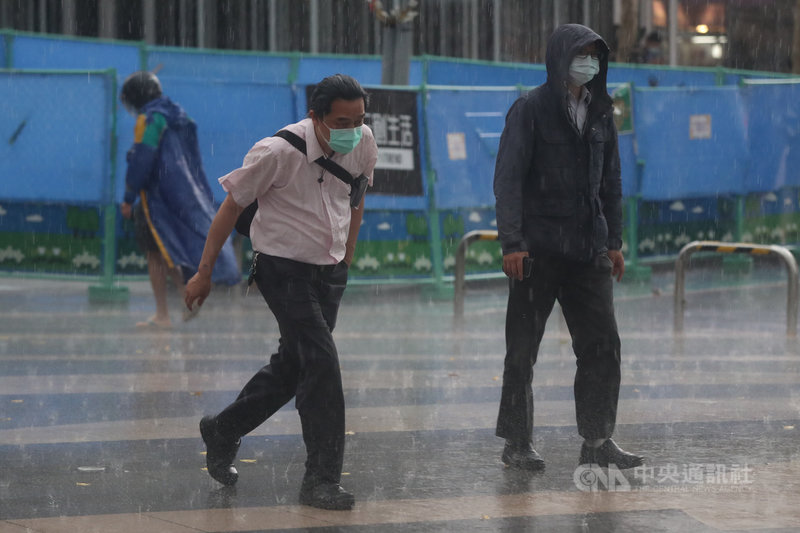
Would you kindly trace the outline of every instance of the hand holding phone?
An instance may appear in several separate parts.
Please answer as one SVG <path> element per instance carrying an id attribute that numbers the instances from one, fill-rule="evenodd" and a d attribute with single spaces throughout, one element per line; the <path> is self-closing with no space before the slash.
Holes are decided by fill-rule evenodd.
<path id="1" fill-rule="evenodd" d="M 532 257 L 528 256 L 523 258 L 523 278 L 530 278 L 532 271 L 534 261 Z"/>

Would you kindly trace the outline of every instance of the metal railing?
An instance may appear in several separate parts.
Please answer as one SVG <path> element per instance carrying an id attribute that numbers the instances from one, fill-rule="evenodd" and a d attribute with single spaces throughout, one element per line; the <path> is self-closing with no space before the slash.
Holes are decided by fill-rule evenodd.
<path id="1" fill-rule="evenodd" d="M 464 308 L 465 272 L 466 253 L 469 246 L 474 242 L 480 240 L 497 240 L 498 236 L 497 231 L 489 230 L 477 230 L 466 233 L 462 238 L 459 244 L 456 255 L 455 262 L 454 293 L 454 318 L 456 325 L 460 324 L 463 318 Z"/>
<path id="2" fill-rule="evenodd" d="M 675 267 L 674 318 L 674 332 L 679 333 L 683 331 L 685 302 L 684 298 L 685 288 L 685 271 L 690 255 L 695 252 L 704 251 L 722 253 L 737 253 L 755 255 L 777 255 L 786 265 L 788 278 L 787 283 L 787 318 L 786 335 L 794 338 L 797 333 L 798 309 L 798 265 L 792 253 L 784 247 L 773 245 L 761 245 L 745 243 L 731 243 L 712 241 L 694 241 L 684 246 L 678 254 Z"/>

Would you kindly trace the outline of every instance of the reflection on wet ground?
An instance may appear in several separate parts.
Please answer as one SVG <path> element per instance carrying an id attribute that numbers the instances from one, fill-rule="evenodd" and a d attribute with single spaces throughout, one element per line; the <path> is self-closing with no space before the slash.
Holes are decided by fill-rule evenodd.
<path id="1" fill-rule="evenodd" d="M 712 264 L 688 273 L 684 336 L 673 336 L 672 271 L 657 272 L 647 284 L 617 284 L 616 305 L 623 345 L 623 381 L 615 439 L 623 448 L 646 455 L 646 467 L 624 472 L 576 470 L 580 444 L 575 428 L 572 383 L 575 366 L 567 331 L 556 310 L 550 320 L 535 373 L 535 446 L 548 463 L 544 473 L 526 474 L 504 468 L 500 460 L 503 443 L 492 434 L 499 400 L 504 344 L 505 284 L 500 280 L 469 283 L 463 328 L 454 328 L 452 300 L 435 298 L 421 287 L 354 285 L 347 290 L 335 334 L 341 358 L 347 405 L 347 444 L 343 482 L 358 498 L 353 512 L 329 512 L 298 505 L 297 498 L 305 457 L 299 421 L 291 403 L 244 440 L 236 462 L 241 476 L 236 488 L 223 488 L 204 473 L 204 449 L 196 428 L 201 415 L 224 407 L 277 345 L 277 328 L 259 297 L 217 288 L 196 320 L 180 324 L 177 293 L 170 297 L 176 325 L 172 330 L 139 331 L 133 325 L 148 316 L 152 306 L 147 282 L 131 282 L 131 302 L 121 306 L 88 304 L 87 283 L 0 278 L 0 533 L 82 531 L 234 532 L 275 530 L 404 531 L 797 531 L 800 527 L 800 349 L 796 340 L 787 338 L 785 272 L 773 264 L 742 277 L 726 276 Z"/>

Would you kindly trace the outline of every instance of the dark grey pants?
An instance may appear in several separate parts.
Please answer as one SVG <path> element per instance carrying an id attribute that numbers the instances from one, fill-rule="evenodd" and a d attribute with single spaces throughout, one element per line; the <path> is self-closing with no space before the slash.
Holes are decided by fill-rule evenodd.
<path id="1" fill-rule="evenodd" d="M 529 442 L 532 438 L 533 422 L 533 369 L 547 320 L 557 299 L 560 303 L 571 337 L 577 365 L 574 383 L 577 427 L 580 435 L 587 439 L 609 438 L 614 430 L 620 383 L 620 345 L 613 305 L 613 281 L 611 277 L 611 260 L 603 253 L 592 262 L 586 263 L 551 257 L 535 256 L 531 276 L 521 281 L 509 279 L 509 295 L 506 319 L 506 349 L 501 400 L 495 435 L 519 443 Z"/>
<path id="2" fill-rule="evenodd" d="M 264 298 L 277 320 L 281 336 L 277 353 L 271 356 L 270 363 L 259 370 L 244 387 L 236 400 L 217 416 L 218 428 L 223 435 L 237 438 L 252 431 L 293 398 L 301 419 L 303 436 L 307 452 L 305 483 L 339 482 L 343 463 L 345 420 L 344 399 L 338 355 L 332 336 L 340 302 L 347 283 L 347 265 L 343 263 L 327 266 L 317 266 L 263 254 L 258 254 L 255 280 Z"/>

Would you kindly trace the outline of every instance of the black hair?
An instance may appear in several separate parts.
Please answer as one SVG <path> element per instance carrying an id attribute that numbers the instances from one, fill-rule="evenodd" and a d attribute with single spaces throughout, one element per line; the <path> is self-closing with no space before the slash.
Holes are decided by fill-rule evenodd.
<path id="1" fill-rule="evenodd" d="M 152 72 L 146 71 L 137 71 L 130 75 L 124 82 L 121 91 L 120 98 L 124 105 L 140 110 L 147 103 L 162 96 L 162 90 L 161 85 L 157 77 Z"/>
<path id="2" fill-rule="evenodd" d="M 358 81 L 348 75 L 340 74 L 336 74 L 325 78 L 316 85 L 312 93 L 309 105 L 309 110 L 313 112 L 316 117 L 321 118 L 331 111 L 332 102 L 337 99 L 350 100 L 363 99 L 365 107 L 368 105 L 369 98 L 368 94 L 361 86 Z"/>

